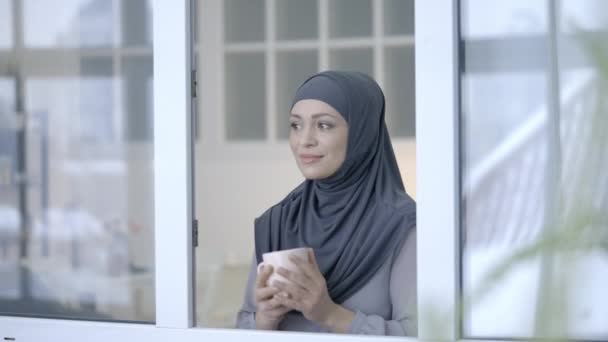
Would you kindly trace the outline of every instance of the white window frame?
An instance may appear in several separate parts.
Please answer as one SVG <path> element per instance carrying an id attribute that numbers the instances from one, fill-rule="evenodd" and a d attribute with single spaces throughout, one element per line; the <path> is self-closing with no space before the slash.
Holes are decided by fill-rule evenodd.
<path id="1" fill-rule="evenodd" d="M 417 0 L 415 6 L 416 30 L 416 75 L 417 125 L 418 263 L 419 338 L 414 338 L 254 331 L 227 329 L 194 328 L 193 251 L 191 238 L 192 206 L 192 162 L 191 111 L 190 0 L 154 0 L 154 68 L 155 176 L 156 324 L 152 325 L 0 316 L 0 338 L 13 337 L 17 341 L 144 341 L 238 341 L 271 342 L 289 339 L 293 342 L 316 341 L 349 342 L 379 340 L 393 341 L 436 340 L 454 341 L 459 339 L 457 303 L 459 265 L 458 226 L 458 187 L 457 114 L 458 110 L 457 53 L 457 0 Z M 427 304 L 436 305 L 446 320 L 442 323 L 447 332 L 438 337 L 425 309 Z"/>

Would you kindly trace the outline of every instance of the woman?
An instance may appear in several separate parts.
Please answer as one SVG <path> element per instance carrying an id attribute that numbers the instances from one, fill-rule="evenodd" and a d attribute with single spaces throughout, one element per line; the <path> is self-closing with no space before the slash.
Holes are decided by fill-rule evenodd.
<path id="1" fill-rule="evenodd" d="M 416 335 L 416 292 L 415 203 L 405 192 L 384 119 L 385 97 L 376 82 L 364 73 L 327 71 L 312 76 L 302 84 L 295 94 L 290 117 L 290 145 L 298 166 L 306 180 L 280 202 L 269 209 L 255 221 L 255 256 L 249 277 L 243 306 L 238 315 L 237 328 L 389 335 Z M 267 287 L 266 283 L 273 270 L 271 265 L 265 265 L 257 275 L 257 264 L 262 261 L 262 253 L 298 247 L 310 247 L 315 251 L 309 254 L 309 262 L 295 260 L 299 272 L 291 272 L 282 268 L 275 270 L 291 282 L 275 281 Z"/>

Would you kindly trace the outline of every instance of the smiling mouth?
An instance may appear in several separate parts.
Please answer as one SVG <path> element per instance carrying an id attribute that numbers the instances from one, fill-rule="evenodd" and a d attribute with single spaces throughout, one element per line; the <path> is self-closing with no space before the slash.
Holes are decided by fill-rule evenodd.
<path id="1" fill-rule="evenodd" d="M 316 155 L 300 155 L 299 157 L 301 162 L 304 164 L 310 164 L 314 163 L 318 161 L 322 158 L 322 156 Z"/>

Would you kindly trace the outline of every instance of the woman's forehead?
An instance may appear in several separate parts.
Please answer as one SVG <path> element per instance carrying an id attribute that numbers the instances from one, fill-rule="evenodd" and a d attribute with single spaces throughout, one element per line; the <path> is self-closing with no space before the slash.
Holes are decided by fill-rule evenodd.
<path id="1" fill-rule="evenodd" d="M 332 106 L 324 101 L 313 99 L 304 99 L 297 102 L 293 107 L 291 111 L 291 115 L 298 116 L 306 116 L 319 117 L 323 115 L 335 116 L 343 117 L 343 115 L 339 112 Z"/>

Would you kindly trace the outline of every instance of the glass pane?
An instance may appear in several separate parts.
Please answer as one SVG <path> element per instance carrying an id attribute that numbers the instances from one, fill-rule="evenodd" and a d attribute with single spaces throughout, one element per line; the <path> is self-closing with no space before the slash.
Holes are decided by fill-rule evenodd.
<path id="1" fill-rule="evenodd" d="M 336 49 L 330 50 L 329 63 L 330 61 L 330 68 L 336 70 L 342 70 L 357 71 L 365 73 L 373 77 L 373 52 L 372 48 L 354 48 L 352 49 Z"/>
<path id="2" fill-rule="evenodd" d="M 318 0 L 281 0 L 276 3 L 276 12 L 277 28 L 276 36 L 278 40 L 287 40 L 314 39 L 318 38 Z"/>
<path id="3" fill-rule="evenodd" d="M 9 115 L 9 112 L 15 110 L 15 84 L 14 79 L 0 76 L 0 110 L 3 114 L 5 116 Z"/>
<path id="4" fill-rule="evenodd" d="M 0 48 L 8 48 L 12 47 L 13 43 L 13 17 L 12 0 L 0 0 Z"/>
<path id="5" fill-rule="evenodd" d="M 225 132 L 227 140 L 264 140 L 266 136 L 266 92 L 265 57 L 264 53 L 227 53 L 225 60 L 225 98 L 226 120 Z"/>
<path id="6" fill-rule="evenodd" d="M 306 51 L 282 52 L 277 54 L 277 127 L 277 137 L 280 139 L 287 139 L 289 135 L 289 112 L 293 97 L 298 87 L 309 77 L 318 71 L 318 53 L 316 50 Z"/>
<path id="7" fill-rule="evenodd" d="M 31 47 L 66 47 L 89 46 L 112 45 L 114 29 L 114 14 L 111 1 L 101 0 L 64 0 L 51 2 L 42 0 L 23 0 L 25 45 Z"/>
<path id="8" fill-rule="evenodd" d="M 368 37 L 372 35 L 372 7 L 371 0 L 331 0 L 329 3 L 329 38 Z"/>
<path id="9" fill-rule="evenodd" d="M 123 58 L 123 65 L 122 76 L 125 112 L 129 115 L 123 116 L 124 120 L 126 139 L 132 141 L 151 141 L 153 138 L 153 109 L 152 86 L 153 61 L 151 56 L 132 56 Z"/>
<path id="10" fill-rule="evenodd" d="M 122 140 L 124 119 L 144 132 L 149 127 L 151 110 L 144 115 L 135 112 L 140 108 L 149 108 L 152 75 L 151 56 L 139 57 L 124 62 L 120 67 L 124 75 L 140 75 L 143 68 L 148 74 L 131 82 L 148 92 L 147 98 L 129 91 L 123 98 L 122 89 L 129 88 L 129 76 L 124 80 L 114 72 L 117 68 L 111 56 L 82 55 L 78 50 L 63 49 L 66 59 L 62 63 L 76 62 L 68 68 L 55 66 L 53 60 L 28 60 L 55 70 L 51 77 L 26 75 L 20 81 L 24 88 L 22 101 L 25 120 L 19 120 L 15 111 L 15 85 L 13 80 L 0 80 L 0 315 L 18 315 L 87 320 L 153 322 L 155 318 L 154 272 L 153 145 L 150 140 L 134 142 Z M 52 30 L 55 24 L 41 20 L 29 22 L 31 33 Z M 106 6 L 104 2 L 87 2 L 93 8 L 83 6 L 78 12 L 84 18 L 96 8 Z M 93 43 L 74 39 L 70 44 L 89 45 L 98 43 L 93 36 Z M 51 41 L 45 38 L 37 43 L 49 45 Z M 46 9 L 46 1 L 34 3 Z M 65 1 L 67 8 L 78 3 Z M 23 3 L 32 8 L 34 1 Z"/>
<path id="11" fill-rule="evenodd" d="M 122 11 L 121 15 L 122 21 L 122 45 L 127 46 L 133 46 L 152 45 L 152 11 L 151 0 L 121 0 Z"/>
<path id="12" fill-rule="evenodd" d="M 71 134 L 74 138 L 84 142 L 100 143 L 104 142 L 108 143 L 112 142 L 119 136 L 116 131 L 114 120 L 107 114 L 112 112 L 115 101 L 113 91 L 112 66 L 112 61 L 111 57 L 87 57 L 81 59 L 81 74 L 87 77 L 78 80 L 79 85 L 73 87 L 76 93 L 80 92 L 79 117 L 75 117 L 71 122 L 70 128 Z"/>
<path id="13" fill-rule="evenodd" d="M 415 59 L 413 47 L 392 47 L 385 50 L 385 81 L 386 113 L 389 131 L 392 137 L 415 137 Z"/>
<path id="14" fill-rule="evenodd" d="M 17 137 L 15 133 L 16 118 L 15 113 L 15 85 L 14 80 L 0 77 L 0 302 L 18 297 L 19 278 L 15 276 L 18 272 L 20 225 L 21 217 L 18 205 L 18 189 L 13 182 L 17 173 Z"/>
<path id="15" fill-rule="evenodd" d="M 561 15 L 561 28 L 566 32 L 575 32 L 583 30 L 593 31 L 604 30 L 604 31 L 608 29 L 608 2 L 601 0 L 561 0 L 560 3 L 561 7 L 560 11 Z"/>
<path id="16" fill-rule="evenodd" d="M 265 41 L 265 0 L 226 0 L 224 3 L 224 33 L 226 42 L 240 42 Z"/>
<path id="17" fill-rule="evenodd" d="M 384 35 L 414 35 L 414 0 L 384 0 Z"/>
<path id="18" fill-rule="evenodd" d="M 499 74 L 464 74 L 462 81 L 462 119 L 464 198 L 467 204 L 463 213 L 465 243 L 463 257 L 463 286 L 464 296 L 475 296 L 477 289 L 483 286 L 483 277 L 495 267 L 514 250 L 528 247 L 537 239 L 545 214 L 544 193 L 546 186 L 545 177 L 549 171 L 546 166 L 548 150 L 547 146 L 546 82 L 543 73 Z M 465 314 L 465 336 L 482 336 L 521 337 L 532 336 L 542 258 L 532 258 L 508 274 L 505 279 Z M 508 146 L 513 150 L 506 157 L 500 154 Z M 488 320 L 488 316 L 501 318 L 501 324 Z M 531 129 L 535 132 L 531 135 L 522 137 L 522 133 Z M 503 200 L 506 193 L 510 195 L 508 201 Z M 511 298 L 523 298 L 513 303 Z M 493 160 L 501 157 L 501 164 Z M 505 300 L 511 301 L 509 305 L 504 305 Z M 519 150 L 515 145 L 523 145 Z"/>
<path id="19" fill-rule="evenodd" d="M 556 78 L 550 77 L 544 64 L 522 66 L 514 64 L 504 69 L 499 44 L 478 45 L 474 52 L 469 48 L 476 39 L 466 39 L 463 52 L 465 68 L 461 77 L 462 94 L 461 103 L 462 185 L 463 257 L 462 261 L 464 297 L 471 300 L 464 310 L 464 338 L 557 338 L 580 340 L 607 340 L 608 334 L 604 318 L 608 313 L 602 302 L 608 282 L 608 258 L 605 247 L 608 222 L 608 156 L 604 151 L 608 143 L 608 116 L 606 59 L 594 54 L 606 47 L 603 40 L 586 40 L 582 36 L 568 38 L 569 47 L 576 43 L 587 61 L 583 66 L 562 62 L 572 53 L 562 45 L 556 58 L 560 63 Z M 504 21 L 511 15 L 495 8 L 484 12 L 467 8 L 465 18 L 476 21 L 480 15 L 487 23 Z M 546 43 L 533 52 L 526 51 L 530 58 L 551 56 Z M 488 62 L 481 68 L 467 60 L 481 61 L 485 58 Z M 559 78 L 555 93 L 547 85 Z M 570 17 L 569 7 L 563 7 L 562 18 Z M 521 32 L 504 33 L 506 39 Z M 494 26 L 489 24 L 485 29 L 492 34 Z M 563 35 L 558 40 L 565 43 Z"/>
<path id="20" fill-rule="evenodd" d="M 85 57 L 80 57 L 80 73 L 89 76 L 93 75 L 110 77 L 113 72 L 113 66 L 111 57 L 100 57 L 89 56 Z"/>
<path id="21" fill-rule="evenodd" d="M 521 35 L 542 34 L 547 32 L 548 19 L 547 14 L 547 0 L 521 0 L 499 1 L 473 0 L 466 0 L 462 2 L 461 11 L 463 15 L 461 31 L 464 37 L 471 38 L 485 38 L 498 37 L 508 35 Z M 501 13 L 500 17 L 488 14 L 492 13 Z"/>

